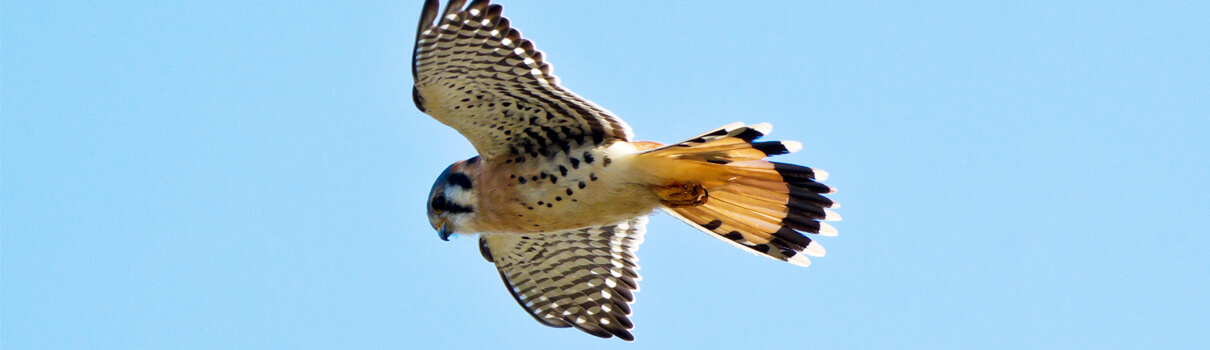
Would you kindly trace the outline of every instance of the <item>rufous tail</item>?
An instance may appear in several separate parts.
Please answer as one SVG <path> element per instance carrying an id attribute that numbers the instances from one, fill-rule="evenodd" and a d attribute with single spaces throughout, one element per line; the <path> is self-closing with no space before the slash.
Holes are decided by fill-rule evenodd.
<path id="1" fill-rule="evenodd" d="M 733 123 L 684 141 L 644 151 L 636 156 L 636 161 L 657 185 L 652 188 L 663 197 L 668 192 L 683 188 L 687 192 L 676 198 L 698 198 L 693 202 L 667 202 L 664 211 L 704 232 L 747 251 L 802 266 L 810 265 L 809 256 L 824 256 L 825 250 L 805 234 L 836 236 L 837 230 L 822 221 L 838 221 L 841 217 L 829 209 L 840 206 L 822 195 L 834 192 L 833 188 L 820 183 L 828 177 L 826 172 L 797 165 L 765 161 L 767 157 L 795 152 L 803 147 L 795 141 L 755 141 L 771 131 L 771 125 L 766 123 L 745 126 L 741 123 Z"/>

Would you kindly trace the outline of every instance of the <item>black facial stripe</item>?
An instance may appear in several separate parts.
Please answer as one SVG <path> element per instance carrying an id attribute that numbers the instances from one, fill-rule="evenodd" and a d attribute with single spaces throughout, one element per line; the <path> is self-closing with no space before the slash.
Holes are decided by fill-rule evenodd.
<path id="1" fill-rule="evenodd" d="M 472 183 L 470 177 L 462 173 L 451 173 L 447 179 L 447 183 L 460 187 L 466 190 L 472 189 Z"/>
<path id="2" fill-rule="evenodd" d="M 468 213 L 473 212 L 473 208 L 459 205 L 451 203 L 447 203 L 445 212 L 453 214 L 462 213 Z"/>

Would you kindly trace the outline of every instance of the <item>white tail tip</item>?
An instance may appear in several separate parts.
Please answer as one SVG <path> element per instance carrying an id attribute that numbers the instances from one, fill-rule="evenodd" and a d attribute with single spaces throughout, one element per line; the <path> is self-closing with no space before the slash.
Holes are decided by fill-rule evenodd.
<path id="1" fill-rule="evenodd" d="M 829 173 L 823 170 L 819 169 L 812 169 L 813 172 L 815 177 L 815 180 L 822 182 L 822 181 L 826 181 L 829 176 Z M 799 145 L 800 147 L 801 149 L 801 145 Z"/>
<path id="2" fill-rule="evenodd" d="M 781 143 L 786 149 L 787 153 L 794 153 L 800 151 L 803 147 L 801 143 L 794 141 L 781 141 Z M 817 177 L 818 177 L 818 172 L 815 172 Z"/>
<path id="3" fill-rule="evenodd" d="M 824 248 L 819 243 L 811 242 L 803 251 L 805 254 L 816 257 L 821 257 L 825 256 L 826 252 Z"/>
<path id="4" fill-rule="evenodd" d="M 744 126 L 744 123 L 740 122 L 734 122 L 725 125 L 721 127 L 722 129 L 727 131 L 729 132 Z"/>
<path id="5" fill-rule="evenodd" d="M 748 127 L 757 131 L 765 135 L 768 135 L 771 131 L 773 126 L 769 123 L 757 123 L 759 124 L 755 124 L 748 126 Z"/>
<path id="6" fill-rule="evenodd" d="M 821 222 L 818 234 L 822 236 L 827 236 L 832 237 L 838 235 L 838 231 L 832 226 L 826 223 Z"/>
<path id="7" fill-rule="evenodd" d="M 785 261 L 794 265 L 804 267 L 809 267 L 811 263 L 807 255 L 803 254 L 798 254 Z"/>

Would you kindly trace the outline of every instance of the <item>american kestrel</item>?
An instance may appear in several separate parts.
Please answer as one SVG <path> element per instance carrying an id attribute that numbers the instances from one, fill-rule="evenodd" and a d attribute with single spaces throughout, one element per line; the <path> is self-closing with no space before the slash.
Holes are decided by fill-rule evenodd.
<path id="1" fill-rule="evenodd" d="M 450 165 L 437 179 L 428 198 L 428 219 L 443 241 L 453 234 L 478 234 L 481 255 L 496 266 L 509 292 L 538 322 L 551 327 L 574 327 L 597 337 L 633 340 L 630 306 L 640 278 L 635 253 L 643 239 L 648 215 L 658 209 L 712 236 L 752 253 L 802 266 L 810 265 L 807 256 L 824 256 L 824 249 L 805 234 L 836 235 L 836 229 L 822 222 L 841 219 L 829 209 L 838 205 L 823 196 L 834 189 L 820 183 L 827 174 L 804 166 L 765 161 L 766 157 L 798 151 L 802 145 L 792 141 L 755 141 L 770 131 L 770 124 L 730 124 L 671 145 L 632 140 L 632 131 L 622 120 L 605 109 L 560 86 L 544 56 L 501 16 L 502 7 L 485 0 L 451 0 L 441 14 L 437 0 L 426 0 L 420 20 L 413 55 L 414 101 L 417 108 L 466 136 L 479 155 Z"/>

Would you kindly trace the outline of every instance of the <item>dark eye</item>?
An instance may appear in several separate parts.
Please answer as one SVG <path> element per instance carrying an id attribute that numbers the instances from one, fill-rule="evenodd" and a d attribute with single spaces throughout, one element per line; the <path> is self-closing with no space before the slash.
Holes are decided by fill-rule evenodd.
<path id="1" fill-rule="evenodd" d="M 438 195 L 432 199 L 431 203 L 431 207 L 434 211 L 439 213 L 445 211 L 447 206 L 446 198 L 442 195 Z"/>

